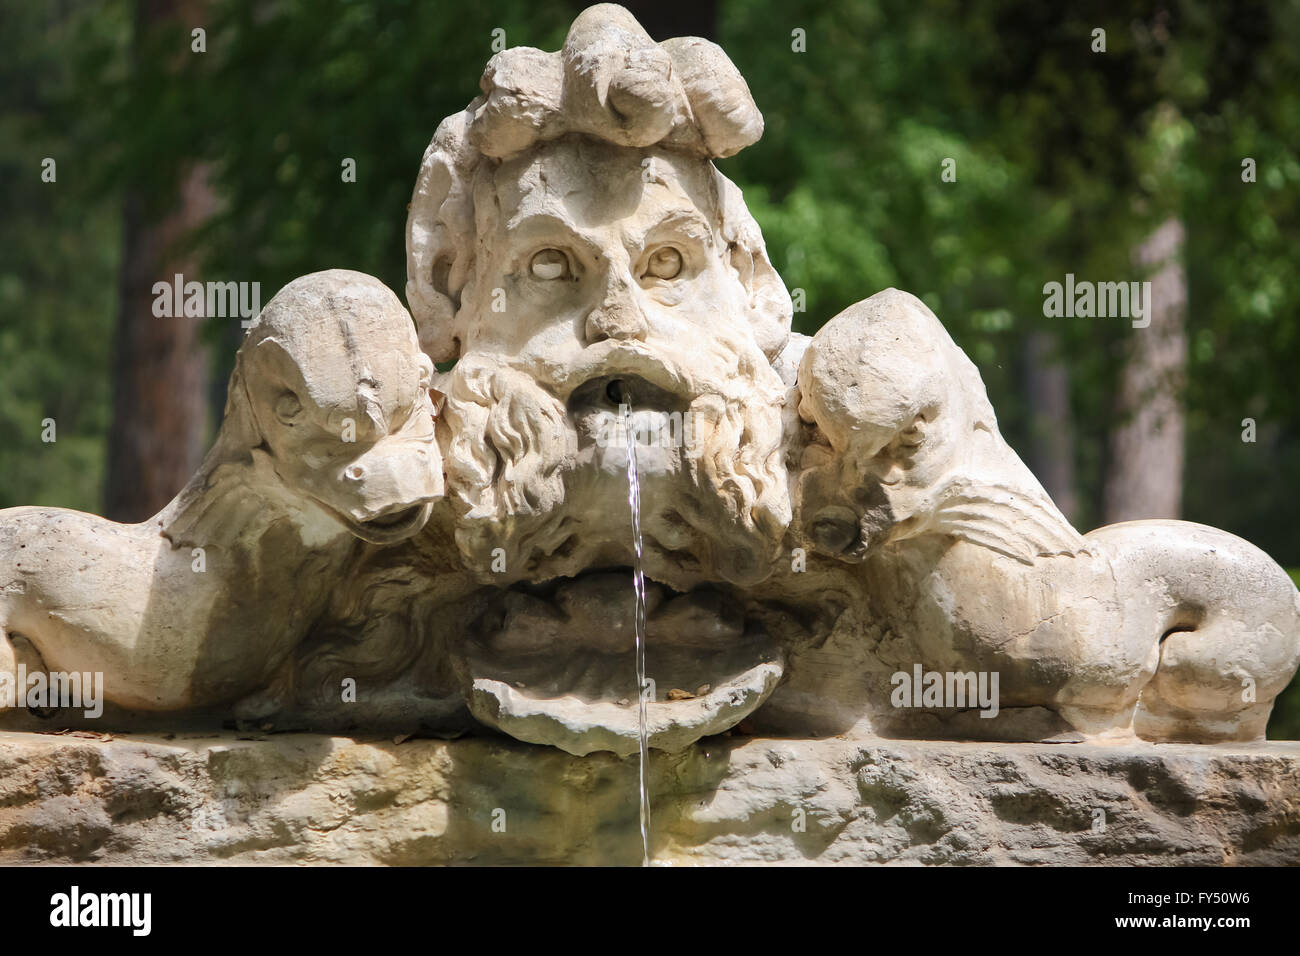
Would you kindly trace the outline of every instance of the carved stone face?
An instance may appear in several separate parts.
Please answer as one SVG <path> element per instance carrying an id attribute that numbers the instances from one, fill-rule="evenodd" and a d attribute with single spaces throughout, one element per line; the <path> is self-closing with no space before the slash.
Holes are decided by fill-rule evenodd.
<path id="1" fill-rule="evenodd" d="M 658 353 L 674 355 L 699 343 L 705 335 L 728 334 L 752 341 L 745 318 L 745 291 L 719 248 L 717 197 L 713 168 L 707 163 L 659 150 L 636 150 L 574 137 L 507 163 L 479 181 L 480 190 L 493 189 L 498 207 L 488 206 L 489 229 L 480 229 L 488 254 L 479 267 L 468 305 L 474 316 L 465 350 L 501 354 L 561 395 L 572 391 L 592 367 L 590 347 L 609 342 L 642 342 Z M 503 290 L 503 312 L 492 301 L 496 289 Z M 703 376 L 714 370 L 701 362 L 691 370 Z"/>
<path id="2" fill-rule="evenodd" d="M 456 534 L 465 563 L 487 583 L 516 589 L 501 597 L 455 654 L 473 713 L 521 739 L 549 742 L 574 752 L 635 750 L 637 727 L 631 669 L 631 574 L 634 552 L 628 493 L 626 427 L 636 428 L 644 570 L 650 581 L 650 671 L 663 685 L 649 708 L 654 745 L 671 747 L 733 725 L 768 696 L 782 673 L 783 650 L 761 622 L 748 621 L 736 587 L 747 588 L 769 575 L 789 519 L 781 412 L 786 390 L 755 335 L 744 261 L 727 242 L 719 205 L 720 177 L 708 162 L 657 149 L 630 149 L 573 136 L 480 172 L 473 186 L 478 243 L 474 269 L 461 294 L 462 350 L 458 364 L 440 385 L 447 397 L 440 423 L 450 493 L 464 510 Z M 689 687 L 689 701 L 663 696 Z"/>
<path id="3" fill-rule="evenodd" d="M 449 488 L 470 508 L 458 537 L 469 563 L 487 574 L 494 549 L 505 548 L 507 580 L 541 580 L 597 567 L 631 564 L 631 531 L 620 406 L 643 436 L 638 451 L 648 575 L 682 589 L 708 579 L 749 584 L 765 577 L 788 516 L 780 454 L 782 385 L 750 328 L 749 293 L 721 233 L 717 173 L 708 162 L 657 149 L 632 149 L 572 136 L 497 166 L 485 164 L 474 184 L 479 256 L 461 296 L 461 316 L 468 315 L 461 358 L 448 383 Z"/>

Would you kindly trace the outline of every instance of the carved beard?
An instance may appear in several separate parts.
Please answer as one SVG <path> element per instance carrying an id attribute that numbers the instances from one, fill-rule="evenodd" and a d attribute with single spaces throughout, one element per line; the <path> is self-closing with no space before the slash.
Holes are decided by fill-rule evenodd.
<path id="1" fill-rule="evenodd" d="M 579 436 L 563 403 L 529 376 L 495 357 L 465 356 L 443 382 L 446 397 L 439 423 L 449 494 L 463 510 L 455 535 L 467 566 L 494 584 L 574 575 L 591 567 L 630 563 L 630 521 L 626 507 L 626 488 L 620 485 L 621 502 L 611 507 L 610 482 L 622 480 L 596 468 L 580 454 Z M 641 499 L 647 574 L 683 590 L 707 579 L 752 584 L 770 574 L 790 520 L 788 477 L 783 458 L 782 410 L 786 388 L 758 349 L 718 339 L 701 348 L 712 374 L 700 375 L 694 358 L 690 369 L 673 368 L 673 376 L 693 383 L 689 410 L 695 425 L 692 455 L 682 457 L 679 471 L 657 485 Z"/>

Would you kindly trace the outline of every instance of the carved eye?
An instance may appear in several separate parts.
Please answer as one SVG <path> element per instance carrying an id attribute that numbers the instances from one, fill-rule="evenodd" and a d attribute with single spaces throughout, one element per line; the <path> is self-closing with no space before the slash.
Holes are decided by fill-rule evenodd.
<path id="1" fill-rule="evenodd" d="M 657 250 L 651 255 L 647 265 L 646 275 L 665 280 L 674 278 L 682 271 L 682 256 L 677 249 L 667 246 Z"/>
<path id="2" fill-rule="evenodd" d="M 860 543 L 861 529 L 857 515 L 844 507 L 833 506 L 822 510 L 816 517 L 811 528 L 812 538 L 821 549 L 830 554 L 840 554 L 850 550 Z"/>
<path id="3" fill-rule="evenodd" d="M 279 421 L 291 427 L 302 412 L 302 403 L 293 391 L 286 391 L 277 398 L 274 405 L 274 413 Z"/>
<path id="4" fill-rule="evenodd" d="M 432 384 L 435 368 L 432 361 L 424 353 L 420 353 L 417 357 L 418 381 L 418 387 L 422 389 L 428 389 Z"/>
<path id="5" fill-rule="evenodd" d="M 571 275 L 568 260 L 564 253 L 554 248 L 547 248 L 536 253 L 532 258 L 530 265 L 531 274 L 537 279 L 546 281 L 567 278 Z"/>

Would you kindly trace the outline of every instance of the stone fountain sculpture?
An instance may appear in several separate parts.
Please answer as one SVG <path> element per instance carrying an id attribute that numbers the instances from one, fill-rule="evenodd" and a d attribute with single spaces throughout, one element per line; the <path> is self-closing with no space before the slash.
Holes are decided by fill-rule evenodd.
<path id="1" fill-rule="evenodd" d="M 655 43 L 624 8 L 600 4 L 577 17 L 560 52 L 513 47 L 490 59 L 476 100 L 440 124 L 421 165 L 407 224 L 408 312 L 376 279 L 337 270 L 295 280 L 266 307 L 238 353 L 225 422 L 198 475 L 155 520 L 128 526 L 52 508 L 0 511 L 0 682 L 40 671 L 100 671 L 111 708 L 96 727 L 148 727 L 231 717 L 275 729 L 421 731 L 452 736 L 480 726 L 577 754 L 636 751 L 638 730 L 632 662 L 632 535 L 623 429 L 636 430 L 648 607 L 650 745 L 670 752 L 738 726 L 751 734 L 1018 740 L 1256 741 L 1300 659 L 1300 596 L 1283 570 L 1245 540 L 1183 521 L 1135 521 L 1079 535 L 1002 438 L 977 370 L 921 301 L 896 289 L 880 292 L 835 316 L 813 337 L 791 333 L 792 303 L 738 190 L 711 163 L 758 141 L 764 124 L 742 77 L 717 45 L 690 37 Z M 40 721 L 18 705 L 3 715 L 9 727 Z"/>

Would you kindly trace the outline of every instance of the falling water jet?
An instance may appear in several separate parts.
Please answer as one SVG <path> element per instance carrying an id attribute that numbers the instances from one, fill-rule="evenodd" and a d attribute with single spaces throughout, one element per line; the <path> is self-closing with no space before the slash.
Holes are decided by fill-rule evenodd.
<path id="1" fill-rule="evenodd" d="M 650 845 L 649 841 L 650 811 L 648 788 L 648 741 L 646 687 L 646 599 L 643 566 L 643 549 L 640 525 L 640 490 L 636 456 L 636 431 L 630 423 L 631 395 L 622 381 L 614 380 L 607 387 L 607 396 L 617 403 L 624 421 L 626 439 L 628 496 L 632 524 L 634 559 L 633 579 L 635 599 L 635 656 L 639 743 L 639 816 L 643 855 L 642 866 L 650 866 Z"/>

